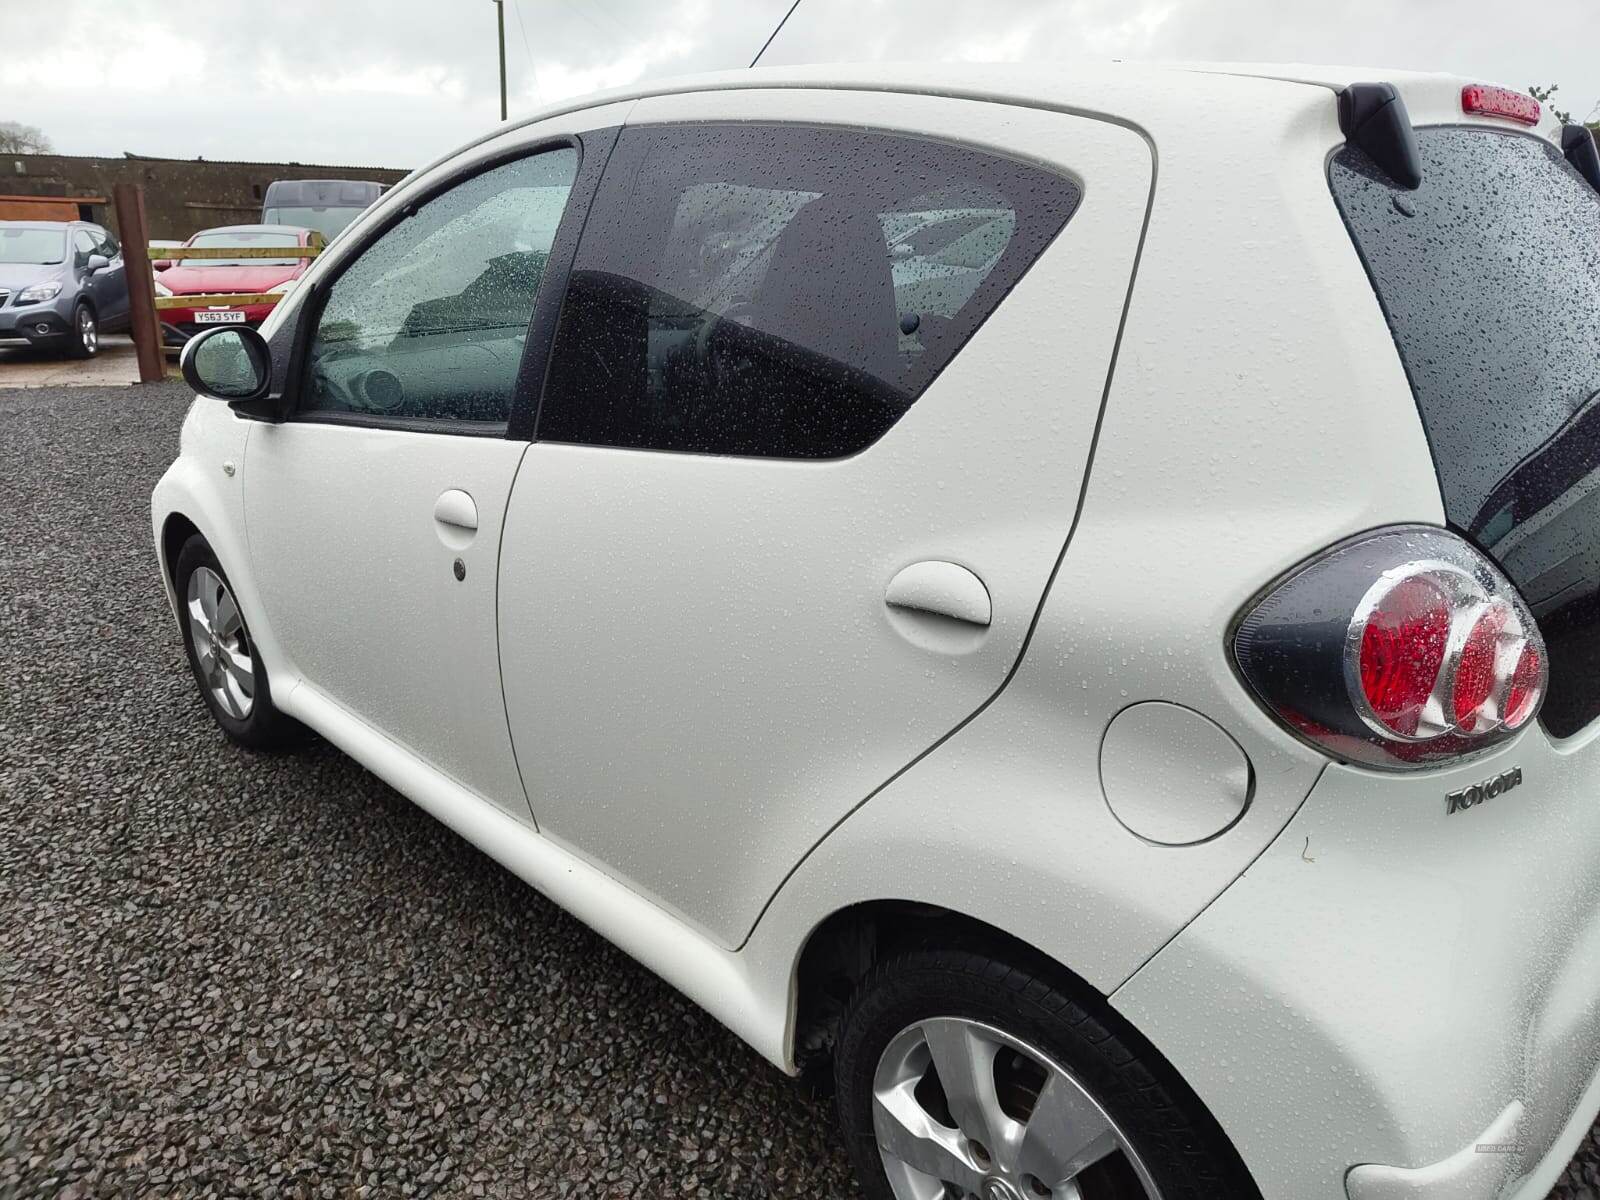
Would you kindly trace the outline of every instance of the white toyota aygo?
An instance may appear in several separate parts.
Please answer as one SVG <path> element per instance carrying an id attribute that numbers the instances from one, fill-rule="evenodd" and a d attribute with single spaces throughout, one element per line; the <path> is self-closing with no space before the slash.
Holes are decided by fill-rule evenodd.
<path id="1" fill-rule="evenodd" d="M 398 184 L 329 248 L 261 330 L 208 330 L 184 351 L 195 401 L 153 503 L 154 540 L 200 693 L 221 729 L 246 747 L 280 746 L 313 729 L 681 989 L 783 1070 L 829 1078 L 866 1196 L 899 1200 L 1541 1200 L 1600 1109 L 1600 155 L 1587 131 L 1560 127 L 1527 95 L 1442 76 L 1317 68 L 816 68 L 721 75 L 615 93 L 501 128 Z"/>

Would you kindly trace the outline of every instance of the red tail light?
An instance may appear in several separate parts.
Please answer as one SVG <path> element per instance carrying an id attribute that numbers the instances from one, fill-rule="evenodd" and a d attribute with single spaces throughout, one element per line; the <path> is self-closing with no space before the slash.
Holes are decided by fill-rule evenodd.
<path id="1" fill-rule="evenodd" d="M 1503 118 L 1532 127 L 1538 124 L 1542 115 L 1541 104 L 1529 95 L 1502 87 L 1475 84 L 1465 86 L 1462 91 L 1462 108 L 1465 113 Z"/>
<path id="2" fill-rule="evenodd" d="M 1538 627 L 1513 587 L 1489 560 L 1453 533 L 1431 528 L 1402 526 L 1340 545 L 1289 575 L 1243 616 L 1234 635 L 1234 655 L 1243 675 L 1270 710 L 1294 730 L 1340 758 L 1386 767 L 1412 767 L 1475 753 L 1504 740 L 1531 720 L 1544 696 L 1548 663 Z"/>
<path id="3" fill-rule="evenodd" d="M 1492 703 L 1501 680 L 1500 670 L 1505 658 L 1503 643 L 1513 613 L 1508 605 L 1496 601 L 1484 608 L 1467 636 L 1456 670 L 1453 707 L 1456 724 L 1463 731 L 1469 733 L 1477 731 L 1482 721 L 1493 718 Z"/>
<path id="4" fill-rule="evenodd" d="M 1435 689 L 1450 632 L 1451 612 L 1449 599 L 1439 587 L 1422 575 L 1406 578 L 1383 590 L 1362 620 L 1358 666 L 1362 698 L 1383 730 L 1409 738 L 1417 735 L 1426 702 Z"/>
<path id="5" fill-rule="evenodd" d="M 1542 700 L 1547 682 L 1547 668 L 1542 644 L 1529 640 L 1523 647 L 1516 661 L 1505 704 L 1505 728 L 1518 729 L 1529 720 Z"/>

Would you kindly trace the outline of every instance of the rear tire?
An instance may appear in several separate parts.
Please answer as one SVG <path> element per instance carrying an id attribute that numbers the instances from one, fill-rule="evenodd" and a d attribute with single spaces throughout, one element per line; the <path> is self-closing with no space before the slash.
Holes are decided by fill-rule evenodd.
<path id="1" fill-rule="evenodd" d="M 946 1196 L 1040 1200 L 1070 1196 L 1099 1200 L 1259 1200 L 1260 1194 L 1227 1137 L 1171 1067 L 1097 995 L 1020 952 L 1013 955 L 1024 967 L 980 950 L 916 949 L 885 960 L 859 986 L 845 1017 L 834 1064 L 839 1119 L 865 1195 L 874 1200 L 934 1200 Z M 891 1148 L 880 1150 L 879 1121 Z"/>
<path id="2" fill-rule="evenodd" d="M 203 700 L 217 725 L 234 742 L 254 750 L 278 750 L 295 744 L 305 736 L 305 728 L 273 706 L 269 676 L 257 652 L 229 581 L 212 549 L 201 535 L 192 535 L 181 547 L 174 573 L 180 623 L 189 664 Z"/>
<path id="3" fill-rule="evenodd" d="M 99 325 L 94 309 L 86 302 L 80 302 L 75 308 L 73 318 L 73 328 L 69 336 L 67 352 L 68 356 L 75 359 L 88 359 L 93 357 L 99 352 Z"/>

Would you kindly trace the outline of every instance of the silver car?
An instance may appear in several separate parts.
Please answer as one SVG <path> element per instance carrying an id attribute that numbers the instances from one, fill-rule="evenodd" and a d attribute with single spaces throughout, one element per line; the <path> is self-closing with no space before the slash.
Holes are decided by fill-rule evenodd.
<path id="1" fill-rule="evenodd" d="M 25 345 L 87 359 L 99 351 L 101 333 L 123 330 L 130 326 L 128 287 L 121 248 L 114 236 L 102 227 L 88 222 L 0 221 L 0 345 Z"/>

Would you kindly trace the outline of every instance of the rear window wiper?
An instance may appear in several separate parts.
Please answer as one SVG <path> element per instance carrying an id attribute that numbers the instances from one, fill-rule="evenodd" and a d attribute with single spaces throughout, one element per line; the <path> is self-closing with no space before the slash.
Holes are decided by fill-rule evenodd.
<path id="1" fill-rule="evenodd" d="M 1561 148 L 1566 159 L 1591 186 L 1596 192 L 1600 192 L 1600 150 L 1597 146 L 1593 131 L 1584 125 L 1568 124 L 1562 128 Z"/>

